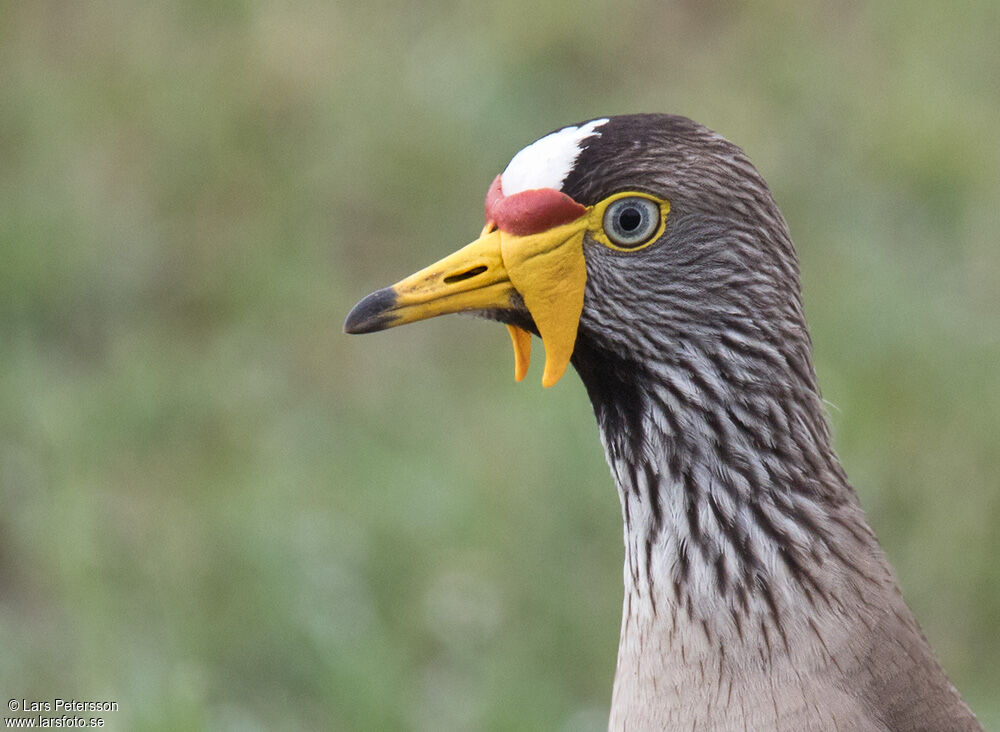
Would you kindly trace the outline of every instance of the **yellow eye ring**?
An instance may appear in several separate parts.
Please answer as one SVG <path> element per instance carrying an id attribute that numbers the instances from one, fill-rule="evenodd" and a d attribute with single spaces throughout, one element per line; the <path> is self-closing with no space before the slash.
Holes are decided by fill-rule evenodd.
<path id="1" fill-rule="evenodd" d="M 590 208 L 590 221 L 588 229 L 593 237 L 607 247 L 620 252 L 633 252 L 647 247 L 662 236 L 670 206 L 669 202 L 643 192 L 628 191 L 613 194 Z"/>

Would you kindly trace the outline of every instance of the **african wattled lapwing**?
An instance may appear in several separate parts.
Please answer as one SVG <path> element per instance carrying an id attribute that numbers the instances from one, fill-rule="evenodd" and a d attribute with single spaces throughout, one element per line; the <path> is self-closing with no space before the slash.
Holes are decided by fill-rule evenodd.
<path id="1" fill-rule="evenodd" d="M 939 665 L 900 593 L 896 579 L 835 454 L 816 380 L 801 300 L 797 259 L 788 228 L 765 182 L 742 151 L 719 135 L 681 116 L 637 115 L 597 119 L 555 131 L 519 151 L 487 190 L 484 227 L 479 239 L 433 265 L 360 301 L 346 319 L 347 333 L 366 333 L 456 311 L 473 313 L 507 324 L 514 346 L 516 379 L 525 377 L 534 333 L 545 347 L 544 386 L 555 385 L 571 362 L 588 390 L 620 499 L 625 527 L 625 597 L 609 727 L 616 730 L 977 730 L 981 727 Z"/>

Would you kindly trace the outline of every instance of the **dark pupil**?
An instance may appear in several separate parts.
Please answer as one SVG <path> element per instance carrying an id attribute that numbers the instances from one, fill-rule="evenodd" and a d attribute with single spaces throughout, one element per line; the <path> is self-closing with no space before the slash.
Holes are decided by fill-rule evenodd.
<path id="1" fill-rule="evenodd" d="M 623 231 L 628 232 L 632 232 L 638 228 L 642 221 L 642 214 L 634 207 L 628 207 L 621 212 L 619 218 L 619 223 Z"/>

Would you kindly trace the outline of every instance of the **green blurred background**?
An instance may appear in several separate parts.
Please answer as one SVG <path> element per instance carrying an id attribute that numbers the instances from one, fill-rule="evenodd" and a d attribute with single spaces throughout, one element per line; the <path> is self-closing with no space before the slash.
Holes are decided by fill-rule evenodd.
<path id="1" fill-rule="evenodd" d="M 250 0 L 66 3 L 0 2 L 0 696 L 33 699 L 114 699 L 121 710 L 105 715 L 112 730 L 599 730 L 605 726 L 618 637 L 622 557 L 620 511 L 584 392 L 575 374 L 543 393 L 537 361 L 525 384 L 514 384 L 508 337 L 501 326 L 456 316 L 362 339 L 342 335 L 342 320 L 355 300 L 455 249 L 479 233 L 485 189 L 515 151 L 554 127 L 601 115 L 638 111 L 682 112 L 743 145 L 771 185 L 798 244 L 818 370 L 842 457 L 916 613 L 952 678 L 987 726 L 1000 727 L 1000 338 L 1000 6 L 993 0 L 955 3 L 645 2 L 254 2 Z"/>

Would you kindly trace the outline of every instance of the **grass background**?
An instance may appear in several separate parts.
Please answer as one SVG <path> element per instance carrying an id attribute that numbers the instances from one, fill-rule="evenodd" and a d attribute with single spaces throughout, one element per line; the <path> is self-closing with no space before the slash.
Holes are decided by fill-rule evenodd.
<path id="1" fill-rule="evenodd" d="M 799 248 L 816 360 L 841 456 L 921 622 L 952 678 L 989 728 L 1000 724 L 1000 316 L 1000 51 L 1000 6 L 993 0 L 962 2 L 608 2 L 198 1 L 0 2 L 0 696 L 117 700 L 109 727 L 132 730 L 599 730 L 605 726 L 618 637 L 622 556 L 619 508 L 583 389 L 574 375 L 543 393 L 538 362 L 523 385 L 514 384 L 507 335 L 499 325 L 452 317 L 366 338 L 344 337 L 340 323 L 355 300 L 457 248 L 478 234 L 485 188 L 516 150 L 555 127 L 597 115 L 668 110 L 695 118 L 743 145 L 773 188 Z"/>

